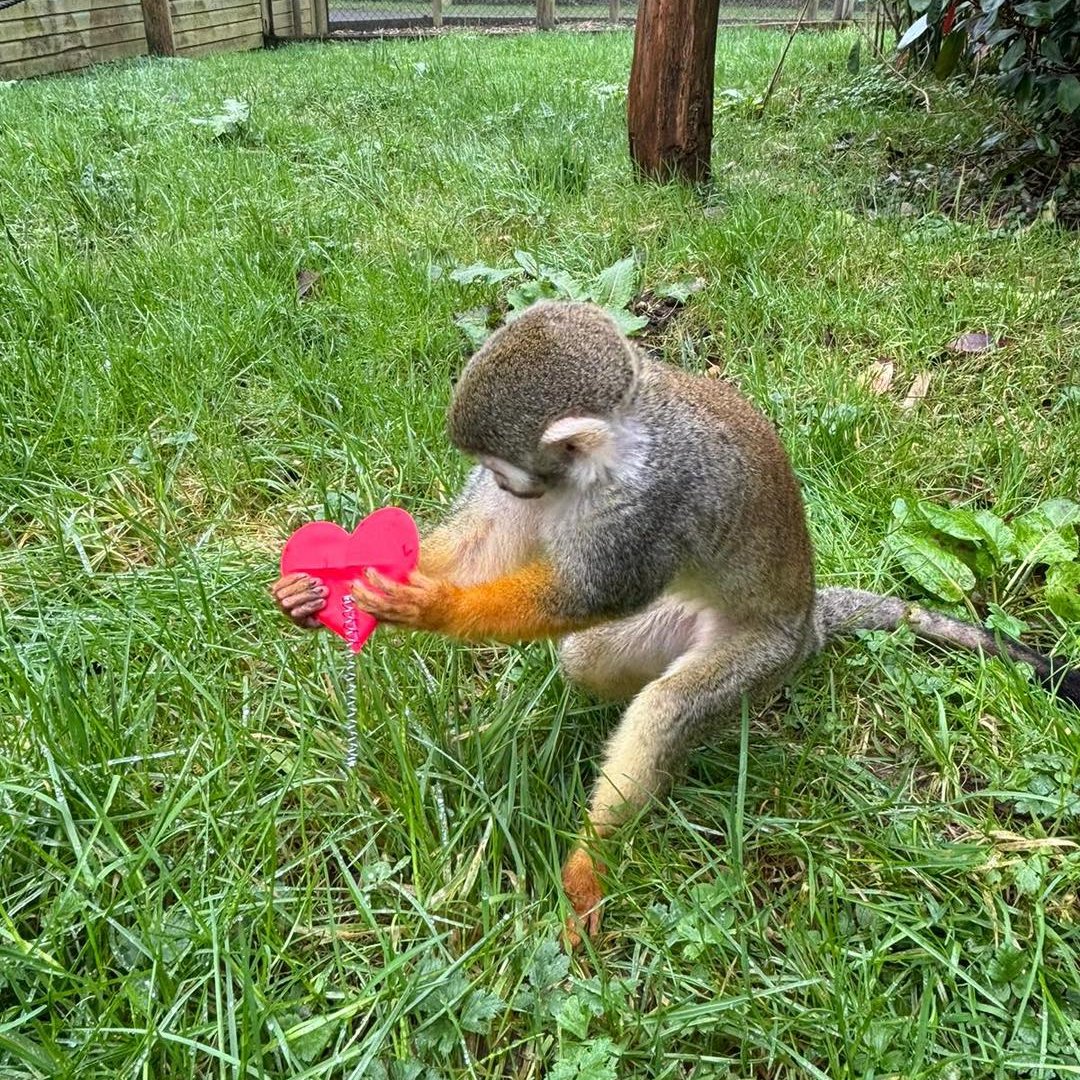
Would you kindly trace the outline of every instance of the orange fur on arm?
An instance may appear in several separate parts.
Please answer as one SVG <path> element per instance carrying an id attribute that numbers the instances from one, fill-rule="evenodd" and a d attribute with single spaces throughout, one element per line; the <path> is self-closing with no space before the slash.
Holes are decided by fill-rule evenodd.
<path id="1" fill-rule="evenodd" d="M 553 572 L 547 563 L 531 562 L 514 572 L 490 581 L 469 586 L 449 586 L 445 591 L 438 609 L 439 629 L 450 636 L 472 641 L 495 640 L 510 642 L 559 637 L 593 624 L 597 620 L 569 618 L 558 613 L 553 602 L 557 593 Z"/>

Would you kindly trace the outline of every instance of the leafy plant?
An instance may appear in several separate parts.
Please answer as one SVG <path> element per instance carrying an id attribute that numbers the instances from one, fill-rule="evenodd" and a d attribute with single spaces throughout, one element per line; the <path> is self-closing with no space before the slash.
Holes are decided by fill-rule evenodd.
<path id="1" fill-rule="evenodd" d="M 545 299 L 591 301 L 606 309 L 625 333 L 632 335 L 648 325 L 648 318 L 627 310 L 635 294 L 637 275 L 635 259 L 629 256 L 604 269 L 590 284 L 584 285 L 566 271 L 543 266 L 530 254 L 519 249 L 514 255 L 517 266 L 493 267 L 479 263 L 456 269 L 449 274 L 456 283 L 467 286 L 478 283 L 499 284 L 509 281 L 515 282 L 505 296 L 508 309 L 505 322 L 511 322 L 537 301 Z M 455 321 L 476 348 L 493 332 L 489 322 L 491 312 L 486 307 L 459 314 Z M 677 298 L 677 292 L 671 291 L 670 296 Z M 678 283 L 670 289 L 680 289 Z"/>
<path id="2" fill-rule="evenodd" d="M 919 502 L 913 505 L 900 497 L 893 502 L 894 528 L 886 538 L 887 549 L 904 570 L 932 597 L 955 604 L 962 601 L 975 589 L 978 578 L 987 579 L 1006 569 L 1011 571 L 1007 591 L 1012 591 L 1038 567 L 1046 568 L 1044 595 L 1047 606 L 1063 620 L 1080 620 L 1080 556 L 1076 527 L 1080 520 L 1080 504 L 1068 499 L 1053 499 L 1008 522 L 987 509 L 972 510 Z M 1024 625 L 993 604 L 987 624 L 1015 636 Z"/>
<path id="3" fill-rule="evenodd" d="M 250 105 L 241 99 L 226 98 L 223 102 L 221 112 L 207 117 L 190 117 L 190 124 L 207 128 L 213 138 L 220 139 L 242 135 L 250 118 Z"/>
<path id="4" fill-rule="evenodd" d="M 996 71 L 999 91 L 1014 98 L 1020 108 L 1041 117 L 1063 121 L 1080 110 L 1080 6 L 1072 0 L 908 0 L 903 4 L 890 4 L 900 36 L 896 50 L 932 64 L 938 78 L 948 78 L 966 61 Z"/>

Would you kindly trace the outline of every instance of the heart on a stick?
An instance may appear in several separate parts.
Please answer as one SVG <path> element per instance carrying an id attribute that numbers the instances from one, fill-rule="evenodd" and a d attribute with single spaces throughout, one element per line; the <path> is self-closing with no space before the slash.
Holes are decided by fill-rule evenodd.
<path id="1" fill-rule="evenodd" d="M 294 532 L 286 544 L 281 557 L 281 575 L 302 572 L 320 580 L 329 591 L 324 608 L 315 617 L 348 642 L 349 638 L 344 600 L 350 592 L 352 583 L 362 577 L 366 570 L 372 569 L 396 581 L 405 582 L 418 562 L 419 538 L 415 523 L 409 514 L 399 508 L 385 507 L 374 512 L 363 520 L 351 534 L 336 524 L 328 521 L 311 522 Z M 356 634 L 351 645 L 358 652 L 376 627 L 376 620 L 365 612 L 355 608 Z"/>

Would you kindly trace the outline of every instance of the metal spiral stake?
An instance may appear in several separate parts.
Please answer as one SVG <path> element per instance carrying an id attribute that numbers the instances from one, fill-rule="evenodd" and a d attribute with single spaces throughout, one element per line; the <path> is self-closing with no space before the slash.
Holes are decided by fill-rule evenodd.
<path id="1" fill-rule="evenodd" d="M 352 769 L 357 765 L 359 746 L 357 720 L 357 654 L 359 650 L 357 616 L 354 600 L 349 594 L 343 598 L 348 657 L 345 673 L 345 708 L 347 728 L 347 748 L 345 763 L 346 769 Z"/>

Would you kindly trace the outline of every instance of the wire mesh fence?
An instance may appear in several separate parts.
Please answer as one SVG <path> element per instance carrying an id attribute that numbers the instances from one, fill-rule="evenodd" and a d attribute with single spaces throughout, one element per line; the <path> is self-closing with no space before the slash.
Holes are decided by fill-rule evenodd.
<path id="1" fill-rule="evenodd" d="M 632 25 L 636 16 L 637 0 L 329 0 L 328 21 L 331 32 L 352 33 L 375 32 L 387 30 L 470 26 L 483 28 L 552 26 L 560 24 L 613 24 Z M 848 20 L 854 14 L 855 0 L 758 0 L 720 0 L 719 21 L 723 24 L 793 23 L 801 16 L 805 24 Z"/>

